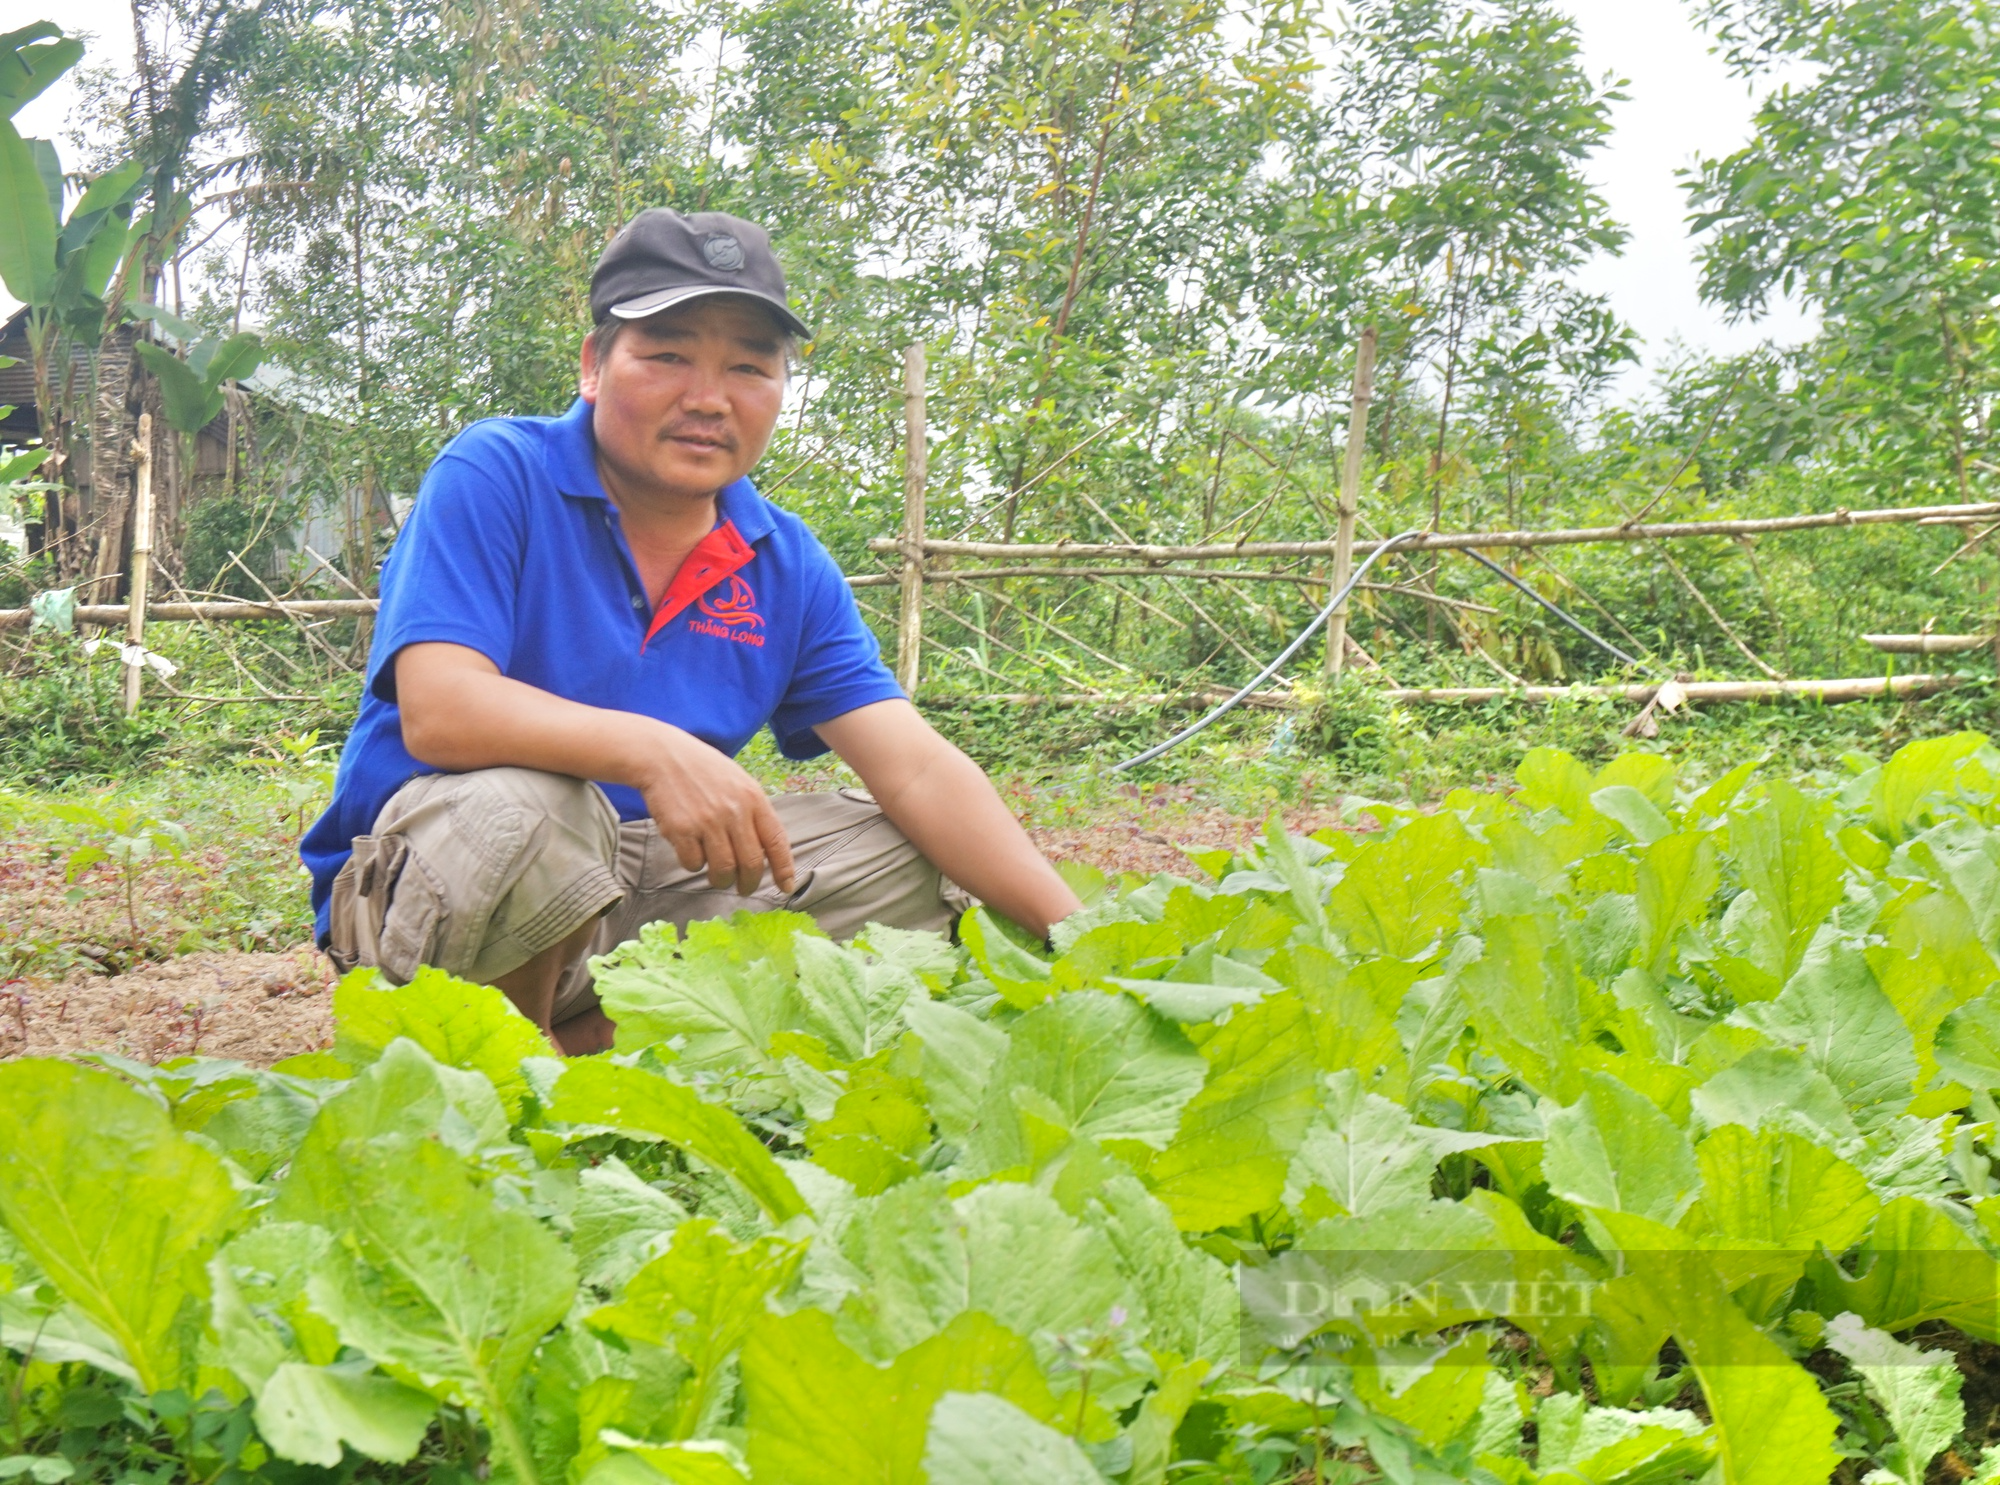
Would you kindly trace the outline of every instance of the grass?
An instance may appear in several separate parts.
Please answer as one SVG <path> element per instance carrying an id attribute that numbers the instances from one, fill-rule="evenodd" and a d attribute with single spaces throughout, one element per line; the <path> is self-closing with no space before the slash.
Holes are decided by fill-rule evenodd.
<path id="1" fill-rule="evenodd" d="M 1400 707 L 1353 687 L 1301 714 L 1235 713 L 1144 770 L 1110 777 L 1107 766 L 1187 723 L 1189 713 L 1152 708 L 1056 708 L 1030 712 L 996 703 L 934 710 L 933 722 L 992 771 L 1007 800 L 1030 825 L 1087 828 L 1142 819 L 1149 832 L 1190 839 L 1220 815 L 1259 820 L 1271 812 L 1333 807 L 1346 795 L 1426 801 L 1460 785 L 1506 787 L 1521 756 L 1535 745 L 1560 747 L 1593 764 L 1634 748 L 1672 755 L 1687 777 L 1710 777 L 1753 757 L 1790 776 L 1844 776 L 1843 755 L 1884 756 L 1911 739 L 1965 729 L 2000 731 L 1994 682 L 1974 677 L 1957 690 L 1922 702 L 1791 703 L 1700 708 L 1665 721 L 1659 738 L 1639 743 L 1619 735 L 1634 710 L 1629 704 L 1581 699 L 1542 705 Z M 103 693 L 111 666 L 94 666 L 82 676 L 30 677 L 31 686 L 64 688 L 65 708 L 91 703 L 107 730 L 22 726 L 22 711 L 5 707 L 11 750 L 0 756 L 0 923 L 0 982 L 93 966 L 111 970 L 201 949 L 282 950 L 310 938 L 307 880 L 295 855 L 299 834 L 326 802 L 334 744 L 269 727 L 272 708 L 240 708 L 179 721 L 162 705 L 126 724 Z M 855 781 L 836 760 L 786 761 L 761 733 L 741 761 L 771 789 L 827 788 Z M 331 721 L 345 697 L 335 694 L 309 710 Z"/>

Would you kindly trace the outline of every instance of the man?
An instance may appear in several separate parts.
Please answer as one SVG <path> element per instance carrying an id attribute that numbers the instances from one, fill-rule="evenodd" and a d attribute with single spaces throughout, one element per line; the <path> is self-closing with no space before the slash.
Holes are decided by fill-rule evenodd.
<path id="1" fill-rule="evenodd" d="M 563 418 L 492 419 L 467 428 L 434 462 L 382 575 L 382 599 L 359 719 L 344 749 L 331 805 L 303 841 L 320 942 L 340 968 L 372 963 L 399 982 L 427 963 L 498 987 L 570 1054 L 608 1047 L 612 1028 L 592 995 L 585 961 L 657 920 L 688 921 L 749 908 L 794 907 L 842 937 L 870 922 L 945 930 L 972 894 L 1039 935 L 1079 905 L 972 762 L 926 725 L 887 670 L 832 559 L 799 519 L 763 501 L 746 477 L 765 451 L 781 408 L 793 344 L 810 333 L 788 306 L 782 272 L 761 228 L 728 215 L 645 210 L 609 244 L 594 272 L 577 401 Z M 770 798 L 732 757 L 767 722 L 786 756 L 802 760 L 833 749 L 868 790 Z"/>

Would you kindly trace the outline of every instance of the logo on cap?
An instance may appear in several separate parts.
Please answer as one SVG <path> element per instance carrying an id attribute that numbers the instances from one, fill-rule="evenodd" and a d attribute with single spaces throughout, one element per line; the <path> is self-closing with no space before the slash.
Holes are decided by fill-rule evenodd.
<path id="1" fill-rule="evenodd" d="M 718 271 L 738 271 L 745 266 L 745 257 L 743 249 L 737 238 L 726 234 L 715 234 L 704 238 L 701 247 L 702 254 L 709 265 Z"/>

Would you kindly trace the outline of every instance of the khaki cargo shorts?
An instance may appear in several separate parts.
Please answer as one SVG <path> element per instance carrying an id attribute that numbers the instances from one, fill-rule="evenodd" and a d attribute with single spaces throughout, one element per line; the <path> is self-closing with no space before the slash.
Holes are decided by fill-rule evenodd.
<path id="1" fill-rule="evenodd" d="M 563 974 L 552 1019 L 559 1022 L 596 1004 L 585 960 L 633 937 L 646 922 L 686 923 L 747 910 L 789 909 L 812 915 L 829 935 L 845 940 L 870 922 L 947 933 L 972 900 L 940 873 L 860 790 L 773 796 L 772 804 L 791 844 L 798 879 L 794 893 L 782 894 L 768 876 L 750 897 L 710 887 L 704 872 L 686 871 L 650 819 L 621 823 L 603 791 L 591 782 L 535 770 L 507 767 L 415 778 L 392 796 L 332 884 L 329 954 L 340 970 L 371 964 L 400 984 L 426 964 L 487 984 L 596 919 L 599 925 L 584 955 Z"/>

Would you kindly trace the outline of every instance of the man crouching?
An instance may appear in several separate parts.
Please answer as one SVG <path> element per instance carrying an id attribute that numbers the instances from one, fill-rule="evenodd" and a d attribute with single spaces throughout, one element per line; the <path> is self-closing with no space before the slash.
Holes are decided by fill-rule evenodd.
<path id="1" fill-rule="evenodd" d="M 762 228 L 728 215 L 645 210 L 609 244 L 594 272 L 577 401 L 562 418 L 498 418 L 471 425 L 436 458 L 381 576 L 381 603 L 358 720 L 343 750 L 332 802 L 300 846 L 312 876 L 317 940 L 342 970 L 366 963 L 403 982 L 423 963 L 496 986 L 572 1055 L 609 1047 L 613 1028 L 593 995 L 586 962 L 654 921 L 687 922 L 750 908 L 794 908 L 843 938 L 869 923 L 946 930 L 972 894 L 1038 934 L 1079 906 L 972 761 L 929 728 L 888 671 L 835 563 L 801 520 L 763 500 L 747 477 L 775 431 L 794 342 L 810 333 L 787 305 L 784 278 Z M 767 723 L 787 758 L 837 752 L 868 790 L 769 797 L 732 757 Z"/>

